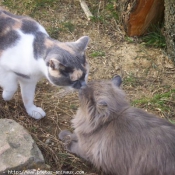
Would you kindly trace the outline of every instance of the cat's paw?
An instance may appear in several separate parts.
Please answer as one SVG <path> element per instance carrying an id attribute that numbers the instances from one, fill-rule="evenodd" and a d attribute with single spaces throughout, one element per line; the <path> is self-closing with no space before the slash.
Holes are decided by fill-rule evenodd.
<path id="1" fill-rule="evenodd" d="M 62 130 L 59 134 L 58 136 L 60 140 L 65 140 L 65 137 L 69 135 L 71 136 L 73 134 L 69 131 L 67 130 Z"/>
<path id="2" fill-rule="evenodd" d="M 72 134 L 70 131 L 66 130 L 62 130 L 59 134 L 58 136 L 61 141 L 66 145 L 70 144 L 71 140 L 72 142 L 72 136 L 71 138 Z"/>
<path id="3" fill-rule="evenodd" d="M 7 91 L 3 90 L 2 96 L 5 101 L 7 101 L 11 100 L 14 94 L 15 93 L 11 91 Z"/>
<path id="4" fill-rule="evenodd" d="M 33 118 L 36 119 L 40 119 L 44 117 L 45 117 L 46 113 L 44 112 L 42 108 L 34 106 L 31 107 L 26 109 L 28 114 L 29 115 Z"/>

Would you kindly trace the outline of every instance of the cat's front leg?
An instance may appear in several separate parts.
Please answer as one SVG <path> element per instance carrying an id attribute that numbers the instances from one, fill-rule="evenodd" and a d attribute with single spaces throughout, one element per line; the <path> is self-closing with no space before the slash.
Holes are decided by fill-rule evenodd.
<path id="1" fill-rule="evenodd" d="M 66 150 L 74 154 L 75 154 L 80 157 L 86 160 L 88 160 L 88 158 L 82 148 L 80 147 L 77 136 L 75 133 L 71 133 L 71 132 L 67 130 L 64 130 L 60 132 L 58 136 L 60 140 L 62 140 L 65 146 Z"/>
<path id="2" fill-rule="evenodd" d="M 34 118 L 36 119 L 40 119 L 44 117 L 46 114 L 43 110 L 42 108 L 38 107 L 33 104 L 35 92 L 35 89 L 37 82 L 33 81 L 27 82 L 26 80 L 25 82 L 21 81 L 19 82 L 20 84 L 22 97 L 24 105 L 28 114 L 29 115 Z"/>
<path id="3" fill-rule="evenodd" d="M 78 141 L 78 139 L 75 133 L 71 133 L 70 131 L 66 130 L 62 130 L 59 134 L 58 136 L 60 140 L 61 140 L 66 144 L 68 144 L 72 141 Z"/>
<path id="4" fill-rule="evenodd" d="M 72 152 L 71 148 L 73 143 L 75 142 L 76 144 L 78 142 L 77 135 L 76 137 L 75 133 L 71 133 L 70 131 L 66 130 L 62 130 L 59 134 L 58 136 L 59 138 L 63 143 L 66 149 L 67 150 L 72 153 L 75 153 L 73 152 Z"/>

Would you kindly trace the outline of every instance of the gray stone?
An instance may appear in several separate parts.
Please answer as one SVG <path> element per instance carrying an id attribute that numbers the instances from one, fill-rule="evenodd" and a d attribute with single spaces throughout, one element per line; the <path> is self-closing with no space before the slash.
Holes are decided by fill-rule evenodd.
<path id="1" fill-rule="evenodd" d="M 43 155 L 30 135 L 24 127 L 20 125 L 16 122 L 14 120 L 8 119 L 0 119 L 0 175 L 13 174 L 9 172 L 15 171 L 19 171 L 29 169 L 39 168 L 40 166 L 42 169 L 45 165 Z"/>

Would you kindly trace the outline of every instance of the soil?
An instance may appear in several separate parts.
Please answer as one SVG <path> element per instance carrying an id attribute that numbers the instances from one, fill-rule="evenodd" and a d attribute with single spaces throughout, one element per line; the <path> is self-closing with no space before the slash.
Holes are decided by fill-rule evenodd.
<path id="1" fill-rule="evenodd" d="M 130 104 L 155 114 L 172 122 L 175 118 L 175 87 L 175 67 L 166 54 L 165 49 L 146 47 L 140 38 L 131 38 L 127 39 L 118 20 L 111 16 L 111 12 L 106 8 L 109 4 L 105 1 L 93 2 L 93 0 L 86 1 L 95 17 L 92 21 L 88 21 L 78 1 L 59 0 L 55 1 L 45 0 L 43 5 L 40 0 L 36 1 L 27 1 L 17 0 L 7 4 L 0 2 L 3 5 L 9 10 L 14 13 L 22 15 L 29 15 L 41 23 L 52 37 L 61 41 L 74 41 L 83 35 L 87 35 L 91 38 L 86 52 L 87 58 L 90 65 L 89 81 L 99 79 L 110 79 L 117 74 L 121 75 L 123 80 L 123 85 L 122 87 L 128 96 L 128 100 L 132 103 Z M 75 114 L 79 105 L 77 91 L 71 92 L 63 88 L 52 86 L 47 80 L 43 80 L 38 83 L 36 90 L 35 104 L 43 108 L 47 114 L 45 118 L 38 121 L 29 117 L 25 111 L 21 98 L 20 89 L 11 101 L 5 102 L 0 96 L 0 118 L 10 118 L 15 120 L 25 127 L 29 131 L 44 155 L 46 162 L 52 171 L 59 171 L 63 170 L 70 171 L 83 171 L 87 174 L 93 173 L 100 174 L 91 164 L 65 151 L 63 144 L 58 139 L 58 133 L 63 129 L 68 129 L 72 130 L 70 121 Z"/>

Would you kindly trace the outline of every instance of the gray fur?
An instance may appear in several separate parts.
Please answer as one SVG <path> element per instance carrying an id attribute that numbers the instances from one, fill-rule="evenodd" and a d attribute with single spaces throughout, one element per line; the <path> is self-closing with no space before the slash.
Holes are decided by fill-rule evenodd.
<path id="1" fill-rule="evenodd" d="M 51 49 L 46 58 L 46 63 L 52 55 L 61 63 L 67 67 L 71 67 L 70 66 L 78 68 L 85 64 L 86 60 L 85 59 L 85 55 L 77 52 L 73 54 L 68 51 L 64 49 L 59 47 L 59 45 L 56 45 Z M 76 49 L 72 48 L 73 51 Z"/>
<path id="2" fill-rule="evenodd" d="M 33 50 L 35 59 L 42 58 L 45 54 L 46 56 L 46 46 L 44 44 L 45 39 L 48 37 L 47 35 L 41 32 L 37 32 L 36 31 L 34 40 L 33 45 Z"/>
<path id="3" fill-rule="evenodd" d="M 130 106 L 126 99 L 123 91 L 116 85 L 114 80 L 112 81 L 101 81 L 91 82 L 85 87 L 80 90 L 79 93 L 80 108 L 78 109 L 77 113 L 72 122 L 75 129 L 73 134 L 77 136 L 77 141 L 68 142 L 66 145 L 67 150 L 91 162 L 98 169 L 102 169 L 106 174 L 117 175 L 175 175 L 175 126 L 164 119 L 159 118 L 140 109 L 136 108 Z M 60 139 L 66 138 L 65 130 L 60 133 Z M 70 138 L 72 137 L 69 132 Z"/>
<path id="4" fill-rule="evenodd" d="M 64 76 L 66 77 L 61 76 L 59 77 L 55 77 L 49 74 L 49 77 L 55 85 L 62 86 L 67 86 L 71 84 L 71 81 L 68 77 Z"/>
<path id="5" fill-rule="evenodd" d="M 11 18 L 4 18 L 6 19 L 0 18 L 0 34 L 2 34 L 2 31 L 6 29 L 8 27 L 13 28 L 11 27 L 15 24 L 15 20 Z"/>
<path id="6" fill-rule="evenodd" d="M 22 25 L 21 29 L 24 33 L 29 34 L 35 34 L 38 30 L 39 29 L 37 23 L 34 21 L 23 19 L 22 21 Z"/>
<path id="7" fill-rule="evenodd" d="M 7 18 L 2 17 L 2 19 L 0 16 L 0 50 L 3 50 L 9 47 L 10 47 L 14 46 L 19 39 L 20 37 L 16 31 L 12 30 L 12 26 L 15 24 L 15 20 L 11 18 L 7 17 Z M 8 29 L 6 33 L 3 32 L 7 29 Z"/>
<path id="8" fill-rule="evenodd" d="M 89 38 L 90 37 L 86 36 L 82 38 L 78 44 L 73 42 L 68 42 L 67 44 L 74 49 L 76 49 L 78 53 L 79 52 L 81 52 L 88 46 L 86 46 L 88 42 Z"/>
<path id="9" fill-rule="evenodd" d="M 26 18 L 23 16 L 16 15 L 4 10 L 2 10 L 3 12 L 4 13 L 9 16 L 13 18 L 19 19 Z"/>
<path id="10" fill-rule="evenodd" d="M 12 30 L 10 31 L 4 35 L 1 35 L 1 30 L 0 33 L 0 50 L 4 50 L 10 47 L 16 46 L 14 45 L 17 44 L 17 43 L 20 38 L 19 34 L 15 31 Z M 1 22 L 0 24 L 1 26 Z"/>

